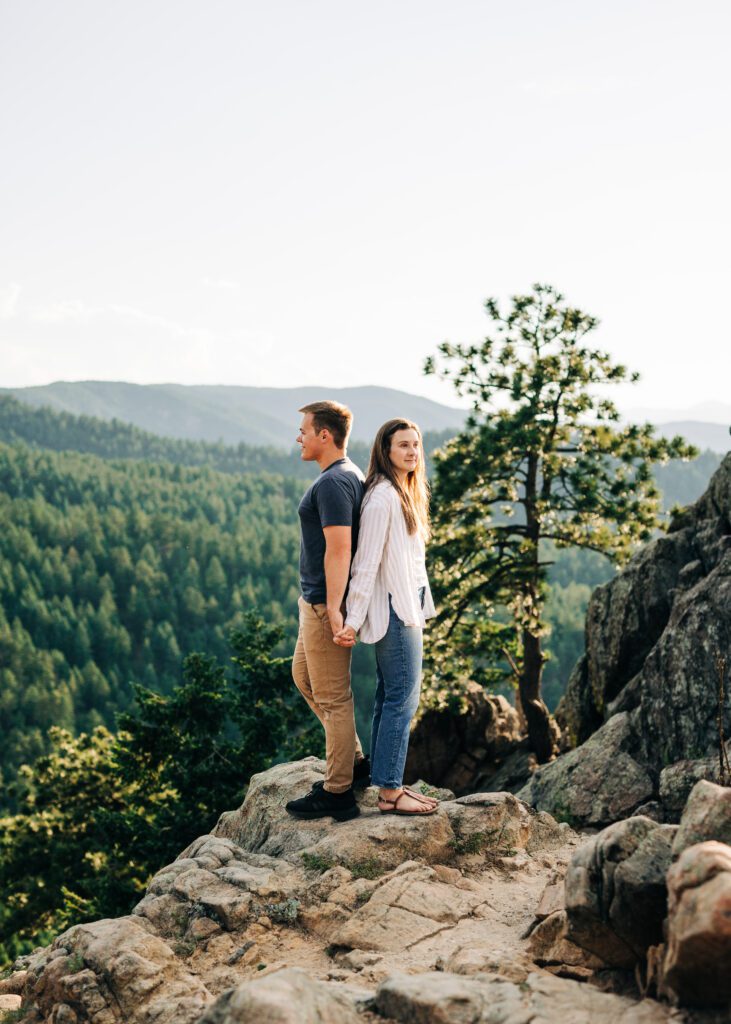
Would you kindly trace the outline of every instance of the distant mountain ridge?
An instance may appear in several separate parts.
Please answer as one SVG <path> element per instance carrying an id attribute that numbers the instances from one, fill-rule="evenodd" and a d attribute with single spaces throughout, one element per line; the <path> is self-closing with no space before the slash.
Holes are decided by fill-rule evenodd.
<path id="1" fill-rule="evenodd" d="M 298 409 L 309 402 L 327 398 L 347 404 L 354 412 L 353 441 L 371 441 L 381 423 L 397 415 L 412 419 L 425 431 L 459 430 L 465 421 L 466 411 L 394 389 L 374 386 L 347 388 L 308 387 L 294 388 L 265 388 L 230 386 L 161 384 L 157 385 L 139 385 L 122 382 L 86 381 L 82 382 L 60 382 L 38 387 L 0 389 L 0 393 L 9 394 L 24 403 L 70 413 L 124 421 L 156 434 L 177 438 L 238 444 L 293 446 L 300 420 Z"/>
<path id="2" fill-rule="evenodd" d="M 458 431 L 465 422 L 467 411 L 395 389 L 376 386 L 337 388 L 314 386 L 295 388 L 265 388 L 221 385 L 139 384 L 104 381 L 56 382 L 48 385 L 22 388 L 0 388 L 0 394 L 7 394 L 28 405 L 108 420 L 116 419 L 160 436 L 187 440 L 293 448 L 300 417 L 297 410 L 304 404 L 327 397 L 348 405 L 354 411 L 353 442 L 371 442 L 379 426 L 388 419 L 400 415 L 418 422 L 424 432 Z M 636 409 L 622 415 L 626 422 L 654 422 L 660 436 L 681 435 L 702 450 L 725 454 L 731 446 L 728 423 L 712 421 L 711 417 L 722 417 L 727 407 L 715 402 L 688 411 L 708 414 L 708 420 L 682 415 L 671 416 L 671 410 Z"/>

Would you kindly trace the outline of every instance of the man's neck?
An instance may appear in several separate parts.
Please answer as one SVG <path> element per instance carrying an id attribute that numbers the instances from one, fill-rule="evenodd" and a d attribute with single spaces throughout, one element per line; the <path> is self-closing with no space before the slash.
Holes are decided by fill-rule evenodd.
<path id="1" fill-rule="evenodd" d="M 323 453 L 317 461 L 321 472 L 323 472 L 332 465 L 346 457 L 346 449 L 331 449 L 331 450 Z"/>

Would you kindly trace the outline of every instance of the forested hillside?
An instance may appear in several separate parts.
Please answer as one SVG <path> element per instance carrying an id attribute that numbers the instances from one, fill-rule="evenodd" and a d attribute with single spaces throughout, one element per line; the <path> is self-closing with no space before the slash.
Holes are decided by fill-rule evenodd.
<path id="1" fill-rule="evenodd" d="M 227 654 L 226 633 L 246 608 L 256 607 L 267 620 L 295 622 L 298 591 L 298 537 L 295 508 L 303 487 L 301 481 L 272 476 L 225 475 L 209 469 L 137 462 L 110 462 L 88 455 L 57 453 L 1 444 L 0 449 L 0 505 L 3 527 L 0 537 L 0 766 L 7 781 L 19 763 L 34 759 L 44 748 L 44 733 L 52 724 L 82 731 L 102 723 L 113 727 L 115 712 L 129 705 L 132 679 L 167 692 L 180 678 L 181 656 L 192 651 L 205 651 L 223 658 Z"/>
<path id="2" fill-rule="evenodd" d="M 287 635 L 281 650 L 289 650 L 296 630 L 298 583 L 298 499 L 316 469 L 279 450 L 160 438 L 129 425 L 26 407 L 7 397 L 0 399 L 0 439 L 14 443 L 0 445 L 0 505 L 4 530 L 0 535 L 0 765 L 4 784 L 11 782 L 20 763 L 31 761 L 45 749 L 47 728 L 56 724 L 77 733 L 104 724 L 114 729 L 116 712 L 130 706 L 133 680 L 167 693 L 179 682 L 182 657 L 193 650 L 227 658 L 226 635 L 245 610 L 255 608 L 269 621 L 283 622 Z M 553 655 L 544 677 L 546 701 L 554 707 L 583 645 L 583 616 L 592 587 L 613 575 L 612 567 L 599 554 L 563 551 L 555 554 L 547 616 L 554 632 L 546 645 Z M 689 502 L 701 493 L 719 458 L 707 452 L 692 463 L 662 467 L 658 474 L 666 505 Z M 353 675 L 360 729 L 367 735 L 373 681 L 372 648 L 357 646 Z M 351 450 L 357 462 L 365 466 L 367 448 Z M 443 439 L 432 434 L 428 446 Z"/>
<path id="3" fill-rule="evenodd" d="M 56 411 L 48 407 L 34 407 L 20 402 L 8 395 L 0 395 L 0 440 L 10 444 L 19 441 L 35 447 L 90 453 L 105 458 L 121 458 L 140 459 L 155 462 L 165 461 L 187 466 L 205 465 L 225 473 L 274 473 L 306 480 L 313 479 L 318 469 L 313 464 L 302 462 L 295 447 L 296 426 L 300 415 L 294 412 L 290 450 L 272 445 L 260 447 L 243 443 L 234 445 L 198 440 L 187 440 L 156 435 L 125 422 Z M 369 455 L 369 445 L 362 441 L 350 443 L 349 456 L 365 470 Z M 424 432 L 425 449 L 429 454 L 452 435 L 451 429 L 440 432 Z"/>
<path id="4" fill-rule="evenodd" d="M 328 388 L 310 386 L 285 388 L 167 384 L 141 385 L 120 381 L 58 381 L 44 386 L 4 390 L 30 406 L 51 406 L 54 410 L 128 422 L 154 433 L 185 439 L 215 441 L 222 440 L 231 446 L 243 441 L 252 444 L 289 446 L 293 441 L 292 426 L 298 419 L 297 410 L 306 404 L 326 397 L 347 404 L 354 412 L 353 439 L 368 442 L 383 422 L 396 415 L 408 417 L 420 423 L 423 429 L 455 432 L 464 424 L 466 410 L 449 407 L 423 397 L 392 388 L 376 386 Z"/>

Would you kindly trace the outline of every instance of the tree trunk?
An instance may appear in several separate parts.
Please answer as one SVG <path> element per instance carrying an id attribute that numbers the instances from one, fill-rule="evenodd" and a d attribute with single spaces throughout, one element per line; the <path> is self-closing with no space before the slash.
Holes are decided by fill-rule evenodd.
<path id="1" fill-rule="evenodd" d="M 534 636 L 524 629 L 522 636 L 523 646 L 523 669 L 519 681 L 520 698 L 527 725 L 530 745 L 540 764 L 550 760 L 554 753 L 554 744 L 549 712 L 541 697 L 541 681 L 543 662 L 540 638 Z"/>
<path id="2" fill-rule="evenodd" d="M 543 663 L 540 637 L 533 634 L 525 625 L 522 631 L 523 663 L 519 686 L 522 706 L 526 720 L 530 745 L 540 764 L 550 760 L 554 753 L 554 745 L 549 712 L 541 697 L 541 682 Z M 537 514 L 539 461 L 535 451 L 528 455 L 525 488 L 526 538 L 531 544 L 527 558 L 530 575 L 523 596 L 529 600 L 528 610 L 530 618 L 535 616 L 541 606 L 540 595 L 539 547 L 540 533 L 540 521 Z"/>

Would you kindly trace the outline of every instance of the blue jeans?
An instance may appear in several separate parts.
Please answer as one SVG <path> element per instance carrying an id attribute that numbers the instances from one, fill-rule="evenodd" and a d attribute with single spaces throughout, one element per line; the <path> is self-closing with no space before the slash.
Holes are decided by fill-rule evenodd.
<path id="1" fill-rule="evenodd" d="M 406 627 L 394 611 L 389 595 L 389 624 L 385 636 L 375 644 L 377 671 L 377 685 L 372 724 L 371 749 L 371 783 L 383 789 L 397 789 L 402 785 L 411 721 L 418 707 L 420 692 L 423 639 L 422 630 L 417 627 Z M 420 588 L 419 595 L 423 606 L 424 588 Z"/>

